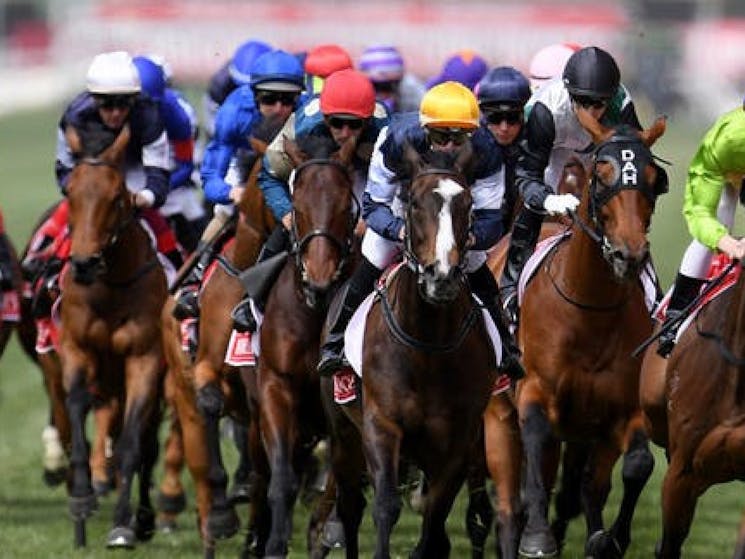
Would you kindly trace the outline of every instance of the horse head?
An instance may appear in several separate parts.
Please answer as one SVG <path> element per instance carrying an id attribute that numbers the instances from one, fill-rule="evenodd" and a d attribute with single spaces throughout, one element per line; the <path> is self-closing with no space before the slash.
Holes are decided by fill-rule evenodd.
<path id="1" fill-rule="evenodd" d="M 441 304 L 454 300 L 463 286 L 463 268 L 467 251 L 470 223 L 472 199 L 464 174 L 474 155 L 470 142 L 466 142 L 454 156 L 436 152 L 429 152 L 425 161 L 410 144 L 404 147 L 404 155 L 412 181 L 404 196 L 406 201 L 405 222 L 405 253 L 408 266 L 417 274 L 421 295 L 430 303 Z"/>
<path id="2" fill-rule="evenodd" d="M 353 172 L 351 163 L 356 145 L 356 138 L 349 138 L 338 150 L 335 143 L 325 138 L 309 137 L 297 143 L 284 137 L 285 150 L 293 165 L 290 186 L 293 201 L 291 238 L 292 248 L 306 304 L 313 309 L 325 304 L 331 288 L 340 278 L 351 251 L 354 229 L 359 217 L 360 207 L 353 191 Z"/>
<path id="3" fill-rule="evenodd" d="M 84 285 L 90 285 L 101 275 L 106 272 L 105 250 L 116 243 L 122 230 L 132 220 L 134 208 L 132 196 L 126 188 L 122 168 L 126 146 L 130 137 L 129 127 L 125 126 L 109 146 L 100 152 L 96 146 L 100 145 L 101 133 L 82 137 L 72 126 L 66 129 L 66 139 L 77 162 L 70 175 L 66 191 L 69 204 L 69 224 L 71 235 L 71 267 L 73 280 Z"/>
<path id="4" fill-rule="evenodd" d="M 639 270 L 649 257 L 649 242 L 647 236 L 657 197 L 667 191 L 667 176 L 663 169 L 656 164 L 649 148 L 665 131 L 665 118 L 659 118 L 649 129 L 641 131 L 625 126 L 606 128 L 584 110 L 578 110 L 579 121 L 591 135 L 595 146 L 589 175 L 589 185 L 584 192 L 582 210 L 584 217 L 591 222 L 591 226 L 580 224 L 600 245 L 604 257 L 611 267 L 617 280 L 636 278 Z"/>

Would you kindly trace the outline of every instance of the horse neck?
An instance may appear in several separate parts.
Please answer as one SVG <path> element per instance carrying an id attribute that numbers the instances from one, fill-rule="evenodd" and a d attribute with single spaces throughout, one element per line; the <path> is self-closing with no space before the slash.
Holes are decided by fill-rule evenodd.
<path id="1" fill-rule="evenodd" d="M 551 263 L 549 272 L 564 293 L 572 298 L 587 304 L 596 304 L 600 306 L 606 306 L 621 299 L 630 287 L 631 283 L 617 281 L 610 266 L 603 256 L 601 248 L 581 227 L 575 225 L 565 247 L 565 257 L 561 259 L 554 259 Z M 588 216 L 584 215 L 580 218 L 588 223 Z"/>
<path id="2" fill-rule="evenodd" d="M 404 331 L 411 334 L 419 333 L 415 336 L 425 342 L 434 343 L 446 343 L 454 338 L 455 334 L 470 310 L 469 300 L 470 296 L 464 283 L 461 295 L 448 304 L 435 305 L 428 302 L 421 295 L 416 274 L 410 268 L 403 266 L 390 283 L 388 292 L 390 304 L 397 321 Z M 427 327 L 422 329 L 423 323 Z"/>
<path id="3" fill-rule="evenodd" d="M 734 287 L 734 300 L 730 306 L 731 311 L 725 314 L 723 331 L 724 338 L 733 349 L 733 353 L 741 358 L 745 358 L 745 274 L 741 270 L 737 281 Z"/>
<path id="4" fill-rule="evenodd" d="M 155 250 L 152 245 L 148 235 L 139 223 L 137 219 L 133 219 L 120 233 L 116 243 L 107 248 L 104 252 L 108 269 L 108 275 L 114 278 L 123 279 L 130 277 L 154 257 Z"/>

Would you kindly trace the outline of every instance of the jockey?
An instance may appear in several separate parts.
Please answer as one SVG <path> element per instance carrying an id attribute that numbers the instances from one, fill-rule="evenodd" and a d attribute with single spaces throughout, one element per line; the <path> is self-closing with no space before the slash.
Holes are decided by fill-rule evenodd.
<path id="1" fill-rule="evenodd" d="M 387 45 L 378 45 L 366 48 L 361 55 L 359 62 L 359 70 L 368 76 L 372 82 L 375 89 L 377 100 L 385 105 L 391 113 L 416 111 L 426 90 L 424 84 L 411 74 L 405 72 L 405 67 L 402 55 L 395 46 Z"/>
<path id="2" fill-rule="evenodd" d="M 217 111 L 230 94 L 237 88 L 243 85 L 248 85 L 250 80 L 250 69 L 256 59 L 261 55 L 272 50 L 271 46 L 264 42 L 257 40 L 248 40 L 238 47 L 229 61 L 224 64 L 210 79 L 207 90 L 203 98 L 204 127 L 206 134 L 206 141 L 209 142 L 215 132 L 215 122 Z"/>
<path id="3" fill-rule="evenodd" d="M 168 258 L 173 268 L 178 269 L 182 261 L 176 240 L 164 219 L 155 209 L 164 203 L 169 191 L 169 177 L 168 142 L 164 126 L 156 103 L 146 96 L 140 95 L 141 85 L 137 69 L 128 53 L 119 51 L 99 54 L 94 59 L 87 72 L 87 90 L 76 97 L 65 110 L 58 127 L 57 158 L 55 167 L 58 185 L 62 193 L 66 194 L 67 182 L 76 163 L 64 133 L 70 125 L 84 138 L 99 139 L 101 152 L 116 138 L 124 125 L 130 125 L 131 138 L 127 146 L 124 171 L 127 188 L 134 193 L 135 206 L 142 211 L 142 216 L 156 236 L 157 250 Z M 27 279 L 33 278 L 45 267 L 58 271 L 58 263 L 68 257 L 69 243 L 61 242 L 67 228 L 67 203 L 64 199 L 32 238 L 23 266 Z"/>
<path id="4" fill-rule="evenodd" d="M 738 199 L 743 200 L 743 180 L 745 176 L 745 104 L 722 115 L 706 133 L 690 164 L 686 184 L 683 212 L 689 231 L 693 238 L 684 255 L 674 285 L 667 310 L 665 323 L 673 326 L 660 336 L 658 353 L 665 357 L 672 351 L 678 328 L 684 317 L 684 312 L 700 292 L 710 267 L 713 251 L 719 251 L 734 259 L 742 259 L 745 255 L 745 239 L 737 239 L 731 235 Z"/>
<path id="5" fill-rule="evenodd" d="M 347 69 L 353 68 L 352 60 L 347 51 L 340 46 L 335 44 L 323 44 L 315 47 L 308 51 L 304 61 L 304 67 L 306 75 L 306 80 L 305 89 L 309 95 L 313 95 L 320 94 L 325 80 L 328 76 L 337 71 Z"/>
<path id="6" fill-rule="evenodd" d="M 290 243 L 289 232 L 292 226 L 292 204 L 288 182 L 292 168 L 284 149 L 284 138 L 295 139 L 311 136 L 331 138 L 339 146 L 352 136 L 357 137 L 357 148 L 353 163 L 355 170 L 355 193 L 360 200 L 364 186 L 373 146 L 380 130 L 389 123 L 388 112 L 382 104 L 376 103 L 374 90 L 371 83 L 363 73 L 349 69 L 336 72 L 327 78 L 320 96 L 314 96 L 288 119 L 283 128 L 268 147 L 258 179 L 266 201 L 279 224 L 272 233 L 262 249 L 259 261 L 263 261 L 287 249 Z M 236 308 L 233 314 L 236 329 L 244 331 L 255 328 L 250 309 L 249 298 L 245 298 Z M 253 301 L 260 306 L 262 301 Z"/>
<path id="7" fill-rule="evenodd" d="M 268 119 L 284 122 L 297 107 L 304 82 L 304 71 L 296 57 L 282 50 L 272 50 L 258 57 L 251 68 L 251 79 L 249 84 L 236 89 L 219 109 L 215 125 L 215 134 L 207 147 L 201 169 L 205 198 L 215 204 L 215 215 L 203 233 L 200 245 L 204 250 L 197 264 L 184 281 L 174 311 L 175 316 L 180 319 L 198 316 L 198 290 L 205 270 L 211 261 L 216 247 L 208 242 L 236 210 L 233 204 L 239 203 L 243 190 L 243 185 L 257 156 L 249 144 L 249 138 L 259 124 Z"/>
<path id="8" fill-rule="evenodd" d="M 436 86 L 426 93 L 421 102 L 419 113 L 397 114 L 388 126 L 380 132 L 371 161 L 363 201 L 363 213 L 367 226 L 362 243 L 362 259 L 345 288 L 344 298 L 335 317 L 329 314 L 326 337 L 321 348 L 320 361 L 317 368 L 320 374 L 329 375 L 347 365 L 343 352 L 345 330 L 354 312 L 373 289 L 376 281 L 400 251 L 405 235 L 405 223 L 398 210 L 399 198 L 403 179 L 396 172 L 401 170 L 405 144 L 411 145 L 421 155 L 431 150 L 453 154 L 464 142 L 471 141 L 477 164 L 467 178 L 474 200 L 471 248 L 468 255 L 468 278 L 472 289 L 481 299 L 498 327 L 506 347 L 504 370 L 514 379 L 524 374 L 517 358 L 518 352 L 512 341 L 502 315 L 497 285 L 486 263 L 486 252 L 502 235 L 500 208 L 503 194 L 498 179 L 501 162 L 494 138 L 485 127 L 479 125 L 479 110 L 476 98 L 469 89 L 456 82 L 446 82 Z"/>
<path id="9" fill-rule="evenodd" d="M 582 47 L 578 44 L 567 42 L 562 42 L 549 45 L 536 52 L 530 62 L 529 69 L 530 86 L 534 92 L 551 80 L 560 77 L 569 58 Z"/>
<path id="10" fill-rule="evenodd" d="M 157 103 L 166 131 L 170 149 L 170 190 L 166 200 L 160 211 L 169 221 L 173 227 L 182 246 L 190 252 L 194 250 L 205 225 L 206 215 L 202 202 L 200 193 L 191 178 L 194 167 L 194 143 L 197 133 L 196 115 L 193 108 L 186 99 L 175 90 L 166 86 L 165 72 L 163 66 L 145 56 L 138 56 L 133 59 L 139 75 L 143 92 Z"/>
<path id="11" fill-rule="evenodd" d="M 562 215 L 577 208 L 580 201 L 572 194 L 555 194 L 565 165 L 571 156 L 579 156 L 586 164 L 590 159 L 591 137 L 581 126 L 576 116 L 576 111 L 586 111 L 607 126 L 627 124 L 636 129 L 641 129 L 632 99 L 624 86 L 620 82 L 620 73 L 614 58 L 602 49 L 593 46 L 583 48 L 572 55 L 565 67 L 562 80 L 554 80 L 533 94 L 526 107 L 527 120 L 516 171 L 516 181 L 525 205 L 515 220 L 506 262 L 500 282 L 500 288 L 507 315 L 514 327 L 517 323 L 518 315 L 517 286 L 520 274 L 528 257 L 532 255 L 545 214 Z"/>
<path id="12" fill-rule="evenodd" d="M 4 226 L 4 221 L 1 211 L 0 214 L 0 303 L 2 300 L 2 292 L 9 290 L 13 288 L 13 271 L 12 256 L 10 250 L 10 245 Z"/>
<path id="13" fill-rule="evenodd" d="M 515 170 L 519 153 L 519 139 L 523 128 L 524 118 L 524 107 L 531 94 L 529 82 L 525 76 L 513 67 L 504 66 L 491 69 L 476 86 L 475 90 L 480 107 L 482 124 L 486 126 L 495 138 L 500 149 L 503 163 L 502 170 L 505 192 L 502 208 L 503 227 L 505 231 L 510 229 L 519 192 L 515 183 Z"/>
<path id="14" fill-rule="evenodd" d="M 486 73 L 488 69 L 488 65 L 484 59 L 474 51 L 470 49 L 464 49 L 457 52 L 447 59 L 440 73 L 436 76 L 427 81 L 426 87 L 429 89 L 441 83 L 448 81 L 455 81 L 460 83 L 473 90 L 476 85 Z"/>

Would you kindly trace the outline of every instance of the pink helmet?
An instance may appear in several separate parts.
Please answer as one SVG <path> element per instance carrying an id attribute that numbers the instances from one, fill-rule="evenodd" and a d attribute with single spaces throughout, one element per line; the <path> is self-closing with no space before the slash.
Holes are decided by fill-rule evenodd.
<path id="1" fill-rule="evenodd" d="M 531 86 L 534 91 L 541 87 L 545 82 L 561 76 L 567 61 L 572 54 L 582 47 L 575 43 L 564 42 L 550 45 L 539 50 L 532 58 L 529 68 L 529 75 Z"/>

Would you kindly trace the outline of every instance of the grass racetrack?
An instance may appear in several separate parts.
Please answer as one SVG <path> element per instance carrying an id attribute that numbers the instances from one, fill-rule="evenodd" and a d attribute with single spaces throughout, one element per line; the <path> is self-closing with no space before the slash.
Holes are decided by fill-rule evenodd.
<path id="1" fill-rule="evenodd" d="M 41 432 L 47 417 L 46 399 L 39 370 L 23 355 L 14 339 L 0 361 L 0 540 L 0 558 L 119 557 L 146 558 L 201 557 L 201 545 L 196 532 L 193 494 L 188 474 L 184 475 L 189 491 L 189 509 L 181 518 L 179 530 L 171 534 L 156 534 L 153 540 L 131 552 L 104 550 L 104 542 L 110 526 L 113 496 L 102 500 L 99 512 L 88 522 L 88 548 L 74 551 L 72 544 L 72 524 L 67 513 L 67 500 L 64 487 L 48 489 L 41 480 Z M 59 195 L 54 180 L 54 155 L 59 107 L 0 118 L 0 204 L 8 232 L 18 248 L 24 244 L 38 216 Z M 670 284 L 689 238 L 680 214 L 683 187 L 687 165 L 706 126 L 686 123 L 681 115 L 669 123 L 668 131 L 655 148 L 655 153 L 673 163 L 669 169 L 671 193 L 659 201 L 652 227 L 652 249 L 664 287 Z M 700 502 L 691 532 L 684 548 L 684 558 L 729 557 L 732 553 L 745 494 L 739 485 L 732 483 L 710 489 Z M 661 480 L 665 469 L 664 455 L 656 450 L 656 465 L 652 479 L 642 494 L 635 516 L 628 558 L 650 558 L 661 530 L 659 504 Z M 405 507 L 393 537 L 392 548 L 396 557 L 407 557 L 418 537 L 419 518 Z M 452 557 L 471 556 L 463 524 L 465 500 L 462 494 L 450 518 L 449 529 L 453 545 Z M 563 558 L 583 557 L 584 522 L 576 519 L 571 525 Z M 297 504 L 291 557 L 304 557 L 304 531 L 308 513 L 303 505 Z M 365 517 L 361 542 L 361 556 L 371 557 L 374 540 L 369 505 Z M 231 541 L 218 542 L 218 557 L 238 557 L 244 530 Z M 621 479 L 616 471 L 614 487 L 606 513 L 606 521 L 615 515 L 619 500 Z M 232 444 L 225 444 L 226 460 L 232 467 L 236 461 Z M 245 506 L 238 509 L 244 528 L 247 516 Z M 486 545 L 494 557 L 493 536 Z M 330 557 L 343 557 L 343 551 L 334 551 Z"/>

